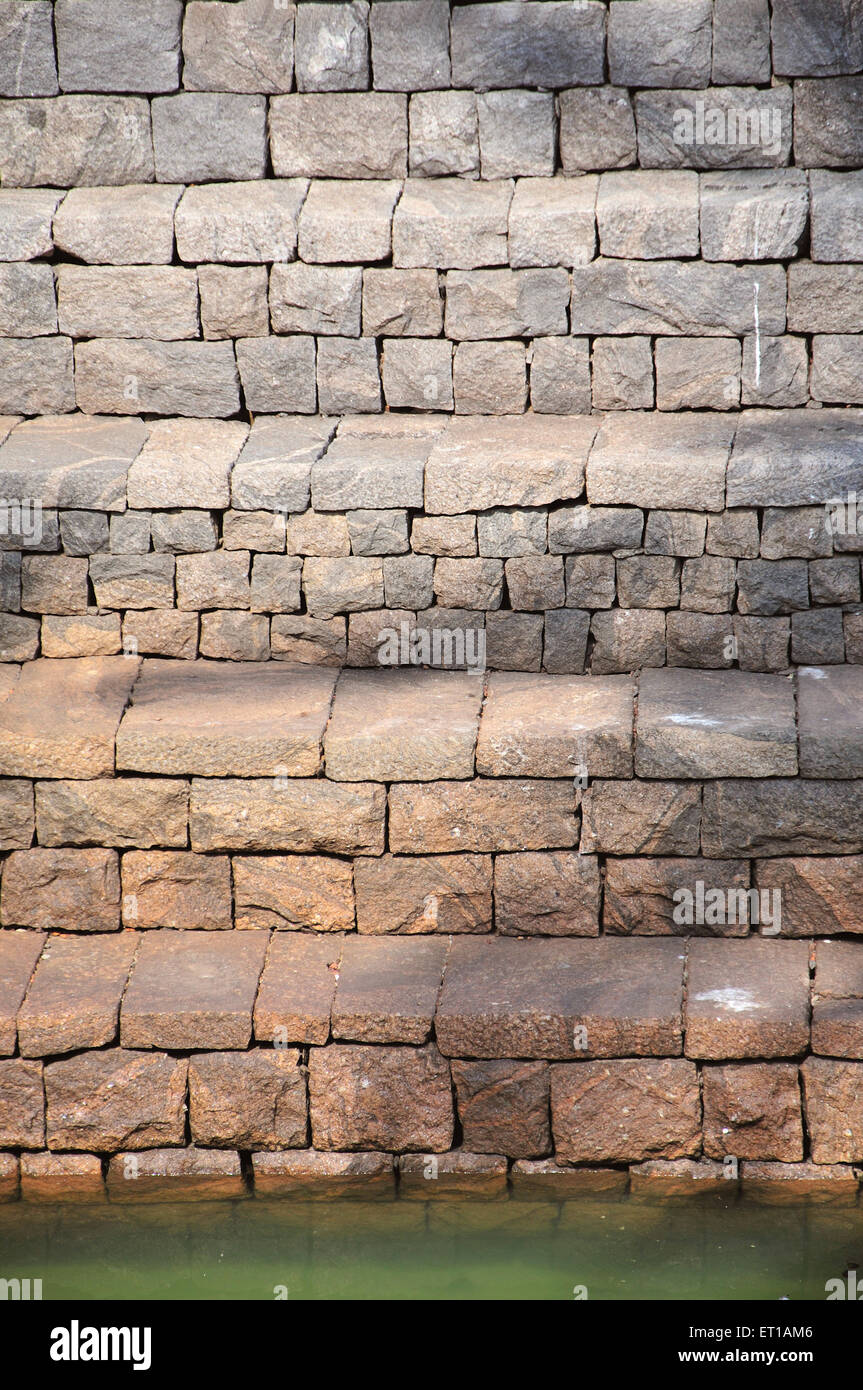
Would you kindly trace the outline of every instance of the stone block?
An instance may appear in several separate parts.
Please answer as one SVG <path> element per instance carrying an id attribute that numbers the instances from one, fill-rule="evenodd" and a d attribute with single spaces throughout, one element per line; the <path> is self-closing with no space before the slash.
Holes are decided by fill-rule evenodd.
<path id="1" fill-rule="evenodd" d="M 146 1150 L 160 1144 L 183 1145 L 188 1060 L 162 1054 L 110 1049 L 86 1052 L 48 1064 L 45 1069 L 45 1087 L 48 1146 L 54 1150 L 112 1152 L 123 1149 Z"/>
<path id="2" fill-rule="evenodd" d="M 192 848 L 200 853 L 222 848 L 241 851 L 288 851 L 304 853 L 330 852 L 335 854 L 382 853 L 384 848 L 384 815 L 386 800 L 383 788 L 366 784 L 329 783 L 318 779 L 286 779 L 282 787 L 268 780 L 214 779 L 209 777 L 193 780 L 190 804 L 190 836 Z"/>
<path id="3" fill-rule="evenodd" d="M 37 967 L 18 1017 L 19 1048 L 22 1056 L 36 1057 L 51 1056 L 89 1048 L 99 1048 L 116 1040 L 120 1004 L 137 947 L 134 936 L 123 934 L 111 937 L 59 937 L 53 940 Z"/>
<path id="4" fill-rule="evenodd" d="M 187 262 L 279 262 L 293 260 L 296 254 L 299 215 L 308 187 L 306 178 L 282 178 L 250 182 L 205 184 L 187 188 L 176 209 L 177 248 L 180 259 Z"/>
<path id="5" fill-rule="evenodd" d="M 74 95 L 45 100 L 4 101 L 0 110 L 0 147 L 3 151 L 2 171 L 5 188 L 54 186 L 64 188 L 152 182 L 154 175 L 153 147 L 151 139 L 149 102 L 139 97 Z"/>
<path id="6" fill-rule="evenodd" d="M 307 177 L 388 179 L 405 177 L 407 170 L 407 98 L 402 94 L 374 92 L 298 92 L 290 95 L 273 97 L 270 103 L 270 147 L 273 170 L 277 178 Z"/>
<path id="7" fill-rule="evenodd" d="M 203 933 L 156 930 L 144 934 L 121 1007 L 121 1038 L 123 1047 L 187 1049 L 246 1049 L 252 1034 L 252 1014 L 270 935 L 264 932 L 234 933 Z"/>
<path id="8" fill-rule="evenodd" d="M 453 1130 L 453 1107 L 449 1066 L 432 1042 L 420 1048 L 338 1045 L 312 1051 L 309 1064 L 310 1105 L 313 1141 L 317 1149 L 443 1152 L 451 1146 Z"/>
<path id="9" fill-rule="evenodd" d="M 264 178 L 266 171 L 266 99 L 262 96 L 220 92 L 183 92 L 173 96 L 156 98 L 152 105 L 153 143 L 157 182 L 193 183 Z"/>
<path id="10" fill-rule="evenodd" d="M 183 7 L 179 0 L 89 0 L 57 0 L 53 10 L 60 84 L 64 92 L 132 92 L 155 93 L 175 91 L 179 85 L 180 31 Z"/>
<path id="11" fill-rule="evenodd" d="M 390 850 L 395 853 L 418 854 L 458 852 L 484 853 L 534 849 L 572 848 L 578 841 L 578 821 L 575 795 L 571 781 L 518 779 L 478 780 L 473 781 L 394 785 L 389 794 Z"/>

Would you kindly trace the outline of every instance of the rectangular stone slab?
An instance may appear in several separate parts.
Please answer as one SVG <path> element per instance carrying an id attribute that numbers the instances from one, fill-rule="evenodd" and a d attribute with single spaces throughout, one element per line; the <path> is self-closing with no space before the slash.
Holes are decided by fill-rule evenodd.
<path id="1" fill-rule="evenodd" d="M 441 1052 L 448 1056 L 562 1058 L 631 1055 L 678 1055 L 682 1049 L 683 948 L 674 941 L 554 940 L 462 939 L 453 943 L 434 1024 Z"/>
<path id="2" fill-rule="evenodd" d="M 486 932 L 492 929 L 492 860 L 490 856 L 462 855 L 453 854 L 418 857 L 385 855 L 380 858 L 359 858 L 353 863 L 358 933 L 371 935 L 466 932 Z"/>
<path id="3" fill-rule="evenodd" d="M 702 836 L 702 851 L 710 857 L 774 856 L 860 853 L 863 849 L 863 782 L 839 782 L 792 779 L 775 779 L 770 781 L 726 780 L 707 783 L 704 789 Z"/>
<path id="4" fill-rule="evenodd" d="M 729 507 L 818 505 L 852 492 L 863 493 L 863 412 L 856 410 L 787 410 L 742 411 L 727 472 L 727 503 Z"/>
<path id="5" fill-rule="evenodd" d="M 863 855 L 836 856 L 811 855 L 785 859 L 779 858 L 756 861 L 754 865 L 754 881 L 760 890 L 777 890 L 781 893 L 782 913 L 782 931 L 784 936 L 816 936 L 835 933 L 863 933 L 863 895 L 860 890 L 863 879 Z"/>
<path id="6" fill-rule="evenodd" d="M 183 1143 L 188 1059 L 152 1053 L 113 1048 L 82 1053 L 50 1063 L 45 1069 L 45 1091 L 47 1106 L 47 1137 L 49 1147 L 56 1150 L 110 1152 L 126 1149 L 152 1149 L 162 1144 L 179 1145 Z"/>
<path id="7" fill-rule="evenodd" d="M 340 427 L 337 437 L 311 468 L 311 504 L 315 511 L 342 511 L 354 509 L 422 508 L 425 465 L 434 441 L 434 434 L 419 433 L 399 424 L 405 416 L 387 416 L 386 420 L 395 421 L 386 433 L 368 433 L 350 432 Z"/>
<path id="8" fill-rule="evenodd" d="M 692 1062 L 681 1059 L 645 1062 L 627 1060 L 558 1064 L 551 1067 L 551 1095 L 552 1127 L 556 1160 L 565 1163 L 614 1163 L 694 1157 L 701 1148 L 700 1101 L 697 1070 Z"/>
<path id="9" fill-rule="evenodd" d="M 309 1064 L 310 1107 L 313 1143 L 317 1149 L 440 1152 L 446 1152 L 451 1146 L 453 1130 L 453 1106 L 450 1069 L 433 1042 L 421 1047 L 386 1047 L 351 1044 L 312 1049 Z"/>
<path id="10" fill-rule="evenodd" d="M 23 1056 L 48 1056 L 86 1048 L 98 1048 L 115 1040 L 120 1004 L 138 944 L 135 933 L 124 933 L 118 936 L 78 937 L 53 936 L 49 940 L 18 1016 L 19 1049 Z"/>
<path id="11" fill-rule="evenodd" d="M 25 663 L 15 688 L 3 704 L 3 717 L 0 726 L 0 775 L 80 779 L 114 774 L 114 746 L 117 729 L 140 665 L 138 659 L 114 656 L 106 657 L 37 660 Z"/>
<path id="12" fill-rule="evenodd" d="M 104 777 L 91 780 L 53 780 L 36 783 L 36 820 L 39 843 L 44 846 L 89 845 L 150 848 L 154 845 L 185 846 L 187 842 L 188 818 L 188 782 L 179 779 L 126 777 L 109 779 Z"/>
<path id="13" fill-rule="evenodd" d="M 279 786 L 272 777 L 247 780 L 194 778 L 190 798 L 190 832 L 192 849 L 199 851 L 222 849 L 259 851 L 286 850 L 307 853 L 320 852 L 381 854 L 384 848 L 385 788 L 370 784 L 334 783 L 318 779 L 287 779 Z"/>
<path id="14" fill-rule="evenodd" d="M 338 781 L 427 781 L 472 777 L 479 715 L 483 697 L 483 677 L 453 672 L 397 670 L 348 672 L 340 677 L 324 744 L 327 776 Z"/>
<path id="15" fill-rule="evenodd" d="M 702 788 L 698 785 L 675 782 L 600 781 L 587 787 L 582 800 L 583 830 L 580 849 L 584 853 L 604 853 L 616 855 L 648 854 L 677 856 L 698 854 L 702 806 Z"/>
<path id="16" fill-rule="evenodd" d="M 623 504 L 641 507 L 722 511 L 725 504 L 725 474 L 734 435 L 734 423 L 726 419 L 714 419 L 710 415 L 678 416 L 623 412 L 606 418 L 591 450 L 587 466 L 587 496 L 590 504 Z"/>
<path id="17" fill-rule="evenodd" d="M 38 498 L 43 506 L 88 509 L 116 512 L 125 510 L 127 473 L 147 438 L 148 426 L 136 417 L 117 420 L 109 417 L 75 414 L 40 417 L 25 421 L 14 429 L 0 448 L 0 495 L 10 498 Z"/>
<path id="18" fill-rule="evenodd" d="M 454 852 L 487 852 L 571 847 L 578 842 L 577 796 L 571 781 L 544 781 L 524 779 L 491 780 L 477 779 L 473 781 L 394 785 L 389 792 L 389 848 L 395 853 L 417 854 Z"/>
<path id="19" fill-rule="evenodd" d="M 312 463 L 320 456 L 334 432 L 335 423 L 318 417 L 288 416 L 258 416 L 252 426 L 245 444 L 231 474 L 231 506 L 243 510 L 274 509 L 290 512 L 303 512 L 308 506 Z M 205 193 L 203 188 L 192 192 Z"/>
<path id="20" fill-rule="evenodd" d="M 252 1035 L 252 1014 L 269 938 L 268 932 L 198 933 L 162 929 L 145 933 L 121 1009 L 121 1039 L 124 1047 L 152 1047 L 208 1049 L 246 1048 Z"/>
<path id="21" fill-rule="evenodd" d="M 632 771 L 633 685 L 628 676 L 593 677 L 496 672 L 490 675 L 477 746 L 477 772 L 487 776 L 563 777 L 566 773 L 603 777 L 631 777 Z"/>
<path id="22" fill-rule="evenodd" d="M 688 778 L 793 776 L 797 771 L 797 747 L 793 685 L 788 678 L 738 671 L 701 671 L 676 668 L 644 671 L 639 682 L 635 767 L 637 776 L 651 778 L 678 777 Z"/>
<path id="23" fill-rule="evenodd" d="M 344 938 L 277 932 L 272 937 L 254 1011 L 254 1032 L 256 1041 L 273 1041 L 283 1046 L 289 1043 L 306 1044 L 323 1044 L 329 1040 L 331 1014 Z"/>
<path id="24" fill-rule="evenodd" d="M 847 779 L 863 777 L 863 667 L 849 666 L 813 668 L 803 667 L 798 673 L 798 709 L 800 748 L 800 770 L 803 777 Z"/>
<path id="25" fill-rule="evenodd" d="M 333 1038 L 373 1043 L 425 1043 L 430 1034 L 449 945 L 444 939 L 394 938 L 348 938 L 344 943 L 332 1016 Z"/>
<path id="26" fill-rule="evenodd" d="M 44 933 L 30 930 L 9 931 L 0 932 L 0 1055 L 10 1055 L 16 1051 L 16 1017 L 43 948 L 48 938 Z"/>
<path id="27" fill-rule="evenodd" d="M 541 506 L 556 501 L 579 498 L 583 490 L 588 453 L 596 435 L 599 421 L 589 416 L 548 417 L 531 415 L 508 417 L 454 418 L 448 429 L 436 441 L 426 464 L 425 507 L 429 514 L 455 514 L 508 506 Z"/>
<path id="28" fill-rule="evenodd" d="M 318 667 L 292 668 L 281 664 L 153 661 L 146 661 L 134 693 L 134 701 L 122 722 L 117 739 L 117 761 L 120 769 L 163 773 L 193 773 L 208 776 L 314 777 L 321 765 L 321 745 L 335 682 L 335 673 Z"/>
<path id="29" fill-rule="evenodd" d="M 133 1200 L 153 1202 L 228 1199 L 237 1199 L 245 1194 L 239 1153 L 189 1147 L 178 1149 L 153 1149 L 145 1153 L 117 1153 L 109 1161 L 107 1185 L 112 1200 Z"/>
<path id="30" fill-rule="evenodd" d="M 742 940 L 697 940 L 689 943 L 685 1019 L 685 1055 L 700 1058 L 790 1057 L 807 1050 L 809 1043 L 809 948 L 807 942 L 770 940 L 755 937 Z"/>

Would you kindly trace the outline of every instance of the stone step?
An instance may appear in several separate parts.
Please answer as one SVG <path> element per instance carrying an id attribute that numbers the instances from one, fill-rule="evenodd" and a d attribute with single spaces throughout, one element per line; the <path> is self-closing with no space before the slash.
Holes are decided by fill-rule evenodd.
<path id="1" fill-rule="evenodd" d="M 0 495 L 6 508 L 0 543 L 0 661 L 117 654 L 370 666 L 415 665 L 605 674 L 668 666 L 779 672 L 790 665 L 863 663 L 863 627 L 857 497 L 863 494 L 863 414 L 860 410 L 747 409 L 723 414 L 624 411 L 568 416 L 257 415 L 253 423 L 206 419 L 122 420 L 79 414 L 10 421 L 0 432 Z"/>

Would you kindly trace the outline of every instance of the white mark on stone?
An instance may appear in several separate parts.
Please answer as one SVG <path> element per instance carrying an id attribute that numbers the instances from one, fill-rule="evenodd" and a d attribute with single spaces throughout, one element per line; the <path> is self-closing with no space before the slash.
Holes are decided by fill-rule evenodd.
<path id="1" fill-rule="evenodd" d="M 748 990 L 739 988 L 729 987 L 730 988 L 711 990 L 695 995 L 695 1001 L 714 1003 L 723 1009 L 733 1012 L 744 1012 L 762 1007 L 754 995 Z"/>

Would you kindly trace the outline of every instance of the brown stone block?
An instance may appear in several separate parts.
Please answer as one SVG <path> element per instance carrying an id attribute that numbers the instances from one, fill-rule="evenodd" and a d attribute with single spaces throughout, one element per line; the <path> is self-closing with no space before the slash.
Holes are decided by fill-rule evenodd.
<path id="1" fill-rule="evenodd" d="M 252 1034 L 252 1013 L 270 936 L 267 932 L 233 933 L 190 933 L 162 930 L 144 933 L 121 1009 L 121 1040 L 124 1047 L 147 1047 L 179 1049 L 247 1048 Z"/>
<path id="2" fill-rule="evenodd" d="M 606 933 L 618 935 L 731 936 L 747 936 L 749 908 L 747 899 L 742 914 L 735 911 L 736 921 L 711 920 L 712 914 L 705 904 L 704 921 L 686 920 L 682 911 L 684 901 L 673 897 L 679 890 L 685 889 L 695 897 L 701 882 L 705 895 L 715 888 L 728 892 L 748 892 L 750 872 L 747 861 L 668 857 L 664 858 L 609 858 L 606 863 L 603 903 L 603 926 Z M 728 910 L 716 916 L 728 917 Z"/>
<path id="3" fill-rule="evenodd" d="M 109 1161 L 107 1181 L 108 1193 L 112 1200 L 130 1200 L 158 1202 L 199 1200 L 234 1199 L 245 1195 L 239 1155 L 234 1152 L 221 1152 L 188 1147 L 179 1149 L 157 1149 L 141 1152 L 115 1154 Z"/>
<path id="4" fill-rule="evenodd" d="M 560 1165 L 552 1159 L 519 1159 L 512 1165 L 511 1174 L 513 1196 L 517 1198 L 541 1197 L 547 1199 L 563 1198 L 584 1194 L 608 1194 L 619 1196 L 624 1194 L 628 1185 L 628 1175 L 625 1170 L 609 1168 L 569 1167 Z"/>
<path id="5" fill-rule="evenodd" d="M 572 851 L 549 851 L 496 856 L 494 874 L 495 902 L 495 919 L 498 932 L 504 935 L 570 936 L 597 936 L 599 931 L 600 893 L 600 875 L 597 858 Z"/>
<path id="6" fill-rule="evenodd" d="M 632 1166 L 629 1171 L 631 1192 L 634 1197 L 643 1196 L 652 1199 L 656 1198 L 701 1196 L 705 1192 L 720 1194 L 733 1198 L 739 1188 L 736 1180 L 729 1179 L 722 1164 L 706 1160 L 678 1159 L 674 1160 L 652 1160 Z"/>
<path id="7" fill-rule="evenodd" d="M 757 937 L 739 941 L 697 940 L 690 943 L 688 955 L 685 1030 L 685 1055 L 708 1059 L 788 1057 L 807 1051 L 809 1044 L 809 952 L 806 942 L 769 940 Z"/>
<path id="8" fill-rule="evenodd" d="M 656 1158 L 671 1159 L 696 1157 L 701 1146 L 700 1103 L 697 1072 L 693 1063 L 682 1060 L 644 1061 L 629 1060 L 559 1064 L 551 1066 L 552 1127 L 557 1161 L 578 1163 L 635 1162 Z"/>
<path id="9" fill-rule="evenodd" d="M 863 849 L 863 780 L 843 782 L 777 778 L 766 780 L 728 780 L 712 782 L 705 785 L 702 830 L 702 851 L 711 857 L 783 856 L 860 853 Z"/>
<path id="10" fill-rule="evenodd" d="M 45 1145 L 45 1101 L 42 1063 L 14 1058 L 0 1061 L 0 1145 L 11 1148 L 40 1149 Z"/>
<path id="11" fill-rule="evenodd" d="M 115 936 L 53 937 L 49 939 L 18 1015 L 19 1048 L 23 1056 L 40 1057 L 70 1052 L 81 1048 L 98 1048 L 116 1039 L 119 1008 L 137 946 L 137 938 L 132 932 Z"/>
<path id="12" fill-rule="evenodd" d="M 87 1201 L 102 1198 L 105 1192 L 101 1158 L 92 1154 L 33 1153 L 21 1156 L 21 1195 L 23 1199 L 62 1202 L 80 1200 Z"/>
<path id="13" fill-rule="evenodd" d="M 571 781 L 510 780 L 494 781 L 479 779 L 473 781 L 394 785 L 389 792 L 389 821 L 390 848 L 394 853 L 486 852 L 573 847 L 578 841 L 577 797 Z"/>
<path id="14" fill-rule="evenodd" d="M 235 856 L 232 861 L 236 907 L 236 927 L 241 928 L 310 928 L 321 931 L 350 931 L 354 926 L 352 866 L 343 860 L 321 856 L 301 855 L 271 855 L 247 857 Z"/>
<path id="15" fill-rule="evenodd" d="M 187 1070 L 187 1060 L 158 1054 L 113 1049 L 84 1053 L 46 1065 L 45 1072 L 48 1146 L 53 1150 L 110 1152 L 126 1149 L 146 1149 L 158 1144 L 183 1144 Z"/>
<path id="16" fill-rule="evenodd" d="M 17 1031 L 16 1022 L 18 1012 L 47 938 L 44 934 L 31 931 L 6 931 L 0 932 L 0 1055 L 10 1055 L 15 1052 Z"/>
<path id="17" fill-rule="evenodd" d="M 256 1041 L 274 1041 L 281 1047 L 289 1043 L 324 1044 L 329 1039 L 331 1014 L 344 938 L 329 938 L 276 932 L 272 938 L 255 1005 L 254 1028 Z"/>
<path id="18" fill-rule="evenodd" d="M 471 1201 L 506 1198 L 508 1177 L 507 1159 L 502 1154 L 480 1153 L 459 1149 L 443 1154 L 403 1154 L 398 1161 L 400 1199 L 427 1200 L 440 1199 L 453 1200 L 466 1199 Z"/>
<path id="19" fill-rule="evenodd" d="M 0 1202 L 7 1202 L 17 1199 L 19 1186 L 19 1160 L 17 1156 L 5 1153 L 0 1155 Z"/>
<path id="20" fill-rule="evenodd" d="M 805 1120 L 809 1132 L 812 1161 L 817 1164 L 857 1163 L 863 1158 L 863 1061 L 836 1061 L 809 1056 L 801 1066 Z"/>
<path id="21" fill-rule="evenodd" d="M 87 932 L 114 931 L 120 925 L 120 888 L 117 853 L 108 849 L 34 849 L 13 852 L 5 862 L 0 897 L 0 913 L 4 926 L 16 925 L 48 929 Z"/>
<path id="22" fill-rule="evenodd" d="M 783 934 L 787 936 L 818 936 L 839 933 L 863 933 L 863 895 L 859 889 L 863 879 L 863 855 L 819 856 L 758 860 L 754 866 L 754 880 L 760 890 L 777 890 L 781 895 Z"/>
<path id="23" fill-rule="evenodd" d="M 0 775 L 8 776 L 78 778 L 110 776 L 114 771 L 114 742 L 122 713 L 139 669 L 139 661 L 121 656 L 38 660 L 26 663 L 13 692 L 4 702 L 2 727 L 0 731 Z"/>
<path id="24" fill-rule="evenodd" d="M 8 779 L 0 783 L 0 850 L 26 849 L 30 846 L 35 828 L 33 784 L 29 780 L 17 779 Z"/>
<path id="25" fill-rule="evenodd" d="M 683 951 L 674 941 L 556 940 L 521 940 L 494 937 L 485 939 L 461 939 L 453 942 L 435 1021 L 440 1050 L 447 1056 L 560 1058 L 648 1055 L 680 1055 L 682 1033 Z"/>
<path id="26" fill-rule="evenodd" d="M 503 672 L 492 673 L 482 716 L 477 747 L 477 772 L 486 776 L 521 776 L 557 778 L 582 773 L 594 777 L 628 777 L 632 775 L 633 684 L 627 676 L 590 677 Z"/>
<path id="27" fill-rule="evenodd" d="M 332 1015 L 332 1032 L 335 1039 L 377 1043 L 424 1043 L 430 1036 L 449 944 L 441 939 L 386 937 L 347 937 L 344 942 Z"/>
<path id="28" fill-rule="evenodd" d="M 441 1152 L 450 1149 L 453 1133 L 453 1109 L 449 1066 L 432 1043 L 420 1048 L 353 1045 L 335 1045 L 311 1050 L 309 1066 L 310 1101 L 313 1142 L 318 1149 Z"/>
<path id="29" fill-rule="evenodd" d="M 600 781 L 588 786 L 582 800 L 583 829 L 581 852 L 616 854 L 697 855 L 699 850 L 699 831 L 701 820 L 701 787 L 692 784 L 669 782 Z"/>
<path id="30" fill-rule="evenodd" d="M 384 787 L 367 784 L 332 783 L 321 779 L 258 779 L 252 780 L 195 778 L 192 784 L 190 803 L 190 831 L 192 848 L 197 851 L 220 849 L 260 851 L 330 852 L 338 854 L 383 853 L 386 794 Z"/>
<path id="31" fill-rule="evenodd" d="M 502 1060 L 453 1061 L 451 1065 L 464 1141 L 468 1149 L 477 1153 L 505 1154 L 511 1158 L 537 1157 L 551 1151 L 549 1115 L 549 1070 L 546 1062 Z"/>
<path id="32" fill-rule="evenodd" d="M 807 1162 L 790 1164 L 751 1161 L 743 1164 L 742 1170 L 743 1190 L 747 1197 L 768 1204 L 777 1204 L 807 1202 L 855 1204 L 859 1185 L 853 1168 L 845 1165 Z"/>
<path id="33" fill-rule="evenodd" d="M 805 777 L 846 779 L 863 777 L 863 669 L 856 665 L 804 668 L 798 674 L 798 705 L 801 775 Z"/>
<path id="34" fill-rule="evenodd" d="M 728 1154 L 736 1158 L 793 1162 L 803 1159 L 803 1139 L 800 1092 L 797 1065 L 788 1063 L 706 1066 L 702 1071 L 702 1089 L 704 1113 L 704 1151 L 709 1157 L 720 1159 Z"/>
<path id="35" fill-rule="evenodd" d="M 354 879 L 356 895 L 357 927 L 360 934 L 483 933 L 492 929 L 492 860 L 490 856 L 452 854 L 439 856 L 360 858 L 354 862 Z"/>
<path id="36" fill-rule="evenodd" d="M 195 1144 L 240 1150 L 294 1148 L 306 1145 L 308 1127 L 305 1071 L 299 1065 L 299 1052 L 295 1049 L 254 1049 L 246 1053 L 226 1052 L 205 1053 L 191 1057 L 189 1068 L 189 1110 L 192 1140 Z"/>
<path id="37" fill-rule="evenodd" d="M 188 830 L 188 783 L 180 780 L 132 777 L 107 779 L 41 782 L 36 785 L 36 819 L 39 843 L 45 846 L 94 844 L 119 847 L 186 846 Z"/>
<path id="38" fill-rule="evenodd" d="M 390 1195 L 394 1190 L 394 1160 L 392 1154 L 375 1152 L 357 1153 L 319 1152 L 313 1149 L 287 1152 L 253 1153 L 252 1159 L 256 1194 L 289 1193 L 296 1197 L 329 1200 L 337 1196 L 367 1198 Z"/>
<path id="39" fill-rule="evenodd" d="M 850 1058 L 863 1058 L 863 999 L 838 999 L 816 1000 L 813 1005 L 812 1022 L 812 1050 L 823 1055 Z"/>
<path id="40" fill-rule="evenodd" d="M 151 851 L 129 851 L 122 858 L 122 905 L 124 925 L 137 928 L 228 929 L 232 924 L 231 870 L 228 855 L 199 855 L 184 851 Z"/>

